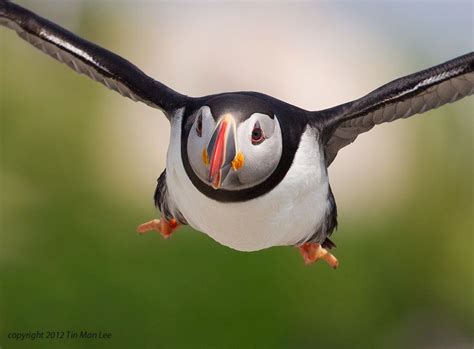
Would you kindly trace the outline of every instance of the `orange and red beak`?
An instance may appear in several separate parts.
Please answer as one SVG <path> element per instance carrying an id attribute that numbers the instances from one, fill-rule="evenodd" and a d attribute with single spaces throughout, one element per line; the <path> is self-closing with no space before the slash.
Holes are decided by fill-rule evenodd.
<path id="1" fill-rule="evenodd" d="M 209 175 L 208 180 L 214 189 L 218 189 L 228 174 L 232 167 L 235 171 L 243 165 L 243 156 L 240 152 L 237 155 L 235 130 L 236 128 L 234 119 L 228 114 L 218 123 L 215 129 L 207 148 L 203 153 L 203 161 L 209 164 Z M 236 165 L 236 160 L 239 159 L 238 167 Z"/>

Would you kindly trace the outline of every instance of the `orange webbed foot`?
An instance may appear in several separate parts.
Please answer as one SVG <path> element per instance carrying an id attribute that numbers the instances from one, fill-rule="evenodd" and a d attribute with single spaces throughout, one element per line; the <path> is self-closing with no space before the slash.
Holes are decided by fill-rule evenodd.
<path id="1" fill-rule="evenodd" d="M 311 264 L 321 259 L 325 260 L 332 268 L 336 269 L 338 266 L 338 262 L 337 258 L 333 255 L 326 249 L 322 247 L 320 243 L 306 243 L 298 247 L 304 259 L 305 264 Z"/>
<path id="2" fill-rule="evenodd" d="M 179 226 L 179 225 L 174 218 L 167 221 L 164 219 L 155 219 L 148 222 L 142 224 L 137 227 L 137 232 L 140 234 L 144 234 L 150 231 L 154 230 L 158 232 L 167 240 L 172 234 Z"/>

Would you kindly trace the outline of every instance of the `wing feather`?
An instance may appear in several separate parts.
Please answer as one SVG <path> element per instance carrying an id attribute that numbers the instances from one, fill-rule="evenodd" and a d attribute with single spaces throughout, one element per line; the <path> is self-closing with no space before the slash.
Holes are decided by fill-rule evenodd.
<path id="1" fill-rule="evenodd" d="M 458 100 L 474 93 L 474 52 L 465 55 L 442 64 L 408 76 L 395 80 L 359 99 L 330 109 L 314 112 L 315 119 L 323 120 L 323 128 L 326 162 L 327 166 L 333 161 L 340 149 L 353 142 L 360 133 L 367 132 L 376 125 L 419 114 L 427 111 Z"/>
<path id="2" fill-rule="evenodd" d="M 168 112 L 181 107 L 186 103 L 189 97 L 180 94 L 148 76 L 133 64 L 113 53 L 79 37 L 74 34 L 20 6 L 5 0 L 0 0 L 0 24 L 15 31 L 21 38 L 48 55 L 71 68 L 75 71 L 88 77 L 100 83 L 124 96 L 136 101 L 142 102 L 152 107 Z"/>

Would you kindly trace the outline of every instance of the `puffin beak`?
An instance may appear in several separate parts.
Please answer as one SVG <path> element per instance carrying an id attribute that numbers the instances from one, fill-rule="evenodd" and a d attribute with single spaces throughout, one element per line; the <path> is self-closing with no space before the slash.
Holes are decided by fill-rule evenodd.
<path id="1" fill-rule="evenodd" d="M 227 114 L 218 124 L 215 129 L 207 148 L 203 150 L 203 158 L 205 163 L 209 162 L 209 175 L 208 180 L 214 189 L 218 189 L 228 174 L 231 167 L 235 170 L 243 166 L 243 155 L 239 152 L 237 155 L 236 147 L 235 122 L 231 115 Z M 238 164 L 235 160 L 239 159 Z"/>

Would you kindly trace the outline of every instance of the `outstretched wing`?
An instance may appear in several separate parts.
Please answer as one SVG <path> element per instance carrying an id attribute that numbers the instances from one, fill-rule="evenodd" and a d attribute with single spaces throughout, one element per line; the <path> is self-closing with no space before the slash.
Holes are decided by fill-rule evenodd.
<path id="1" fill-rule="evenodd" d="M 73 69 L 77 72 L 83 74 L 128 98 L 145 103 L 150 106 L 169 112 L 182 106 L 186 103 L 188 97 L 182 95 L 144 74 L 141 70 L 131 63 L 117 55 L 88 41 L 83 39 L 53 23 L 20 6 L 5 0 L 0 0 L 0 24 L 12 29 L 22 38 L 40 50 Z"/>
<path id="2" fill-rule="evenodd" d="M 357 100 L 328 109 L 315 112 L 314 115 L 323 122 L 324 147 L 327 166 L 333 161 L 340 149 L 353 142 L 360 133 L 366 132 L 376 125 L 424 112 L 458 100 L 474 93 L 474 52 L 465 55 L 439 65 L 393 81 L 377 89 L 365 96 Z"/>

